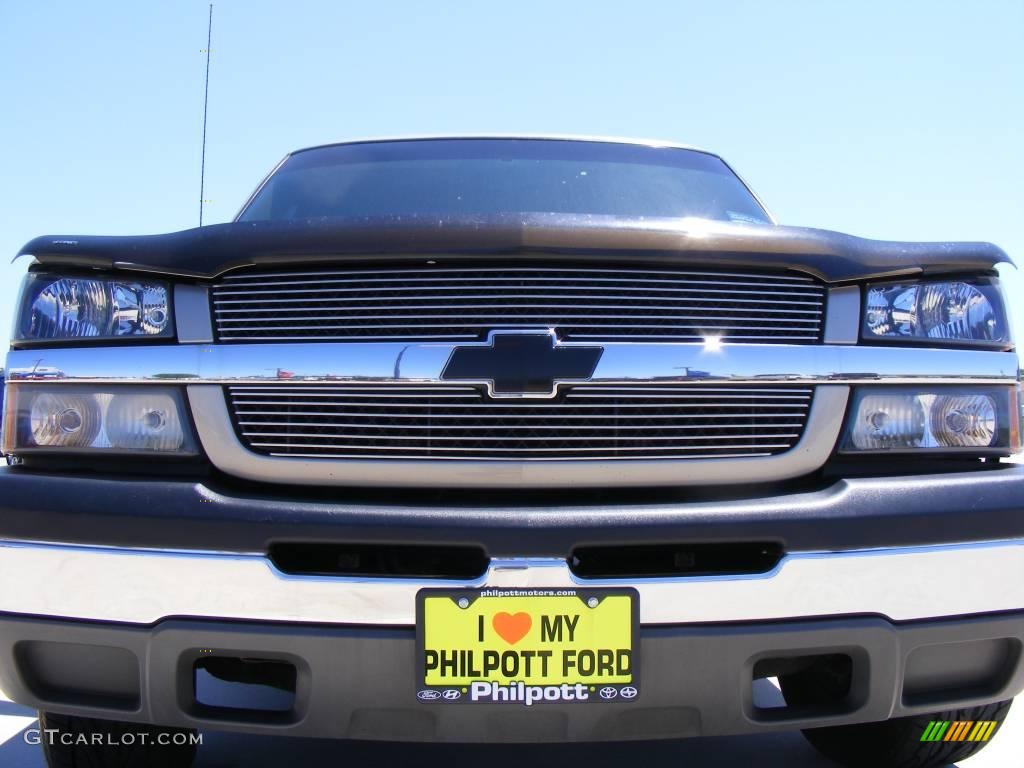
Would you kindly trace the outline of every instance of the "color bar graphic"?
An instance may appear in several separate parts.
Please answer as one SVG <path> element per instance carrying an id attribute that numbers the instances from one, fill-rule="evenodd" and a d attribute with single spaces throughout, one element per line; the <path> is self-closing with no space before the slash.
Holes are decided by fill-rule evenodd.
<path id="1" fill-rule="evenodd" d="M 925 742 L 950 741 L 955 742 L 987 742 L 993 734 L 997 725 L 997 721 L 931 721 L 922 735 L 920 741 Z"/>

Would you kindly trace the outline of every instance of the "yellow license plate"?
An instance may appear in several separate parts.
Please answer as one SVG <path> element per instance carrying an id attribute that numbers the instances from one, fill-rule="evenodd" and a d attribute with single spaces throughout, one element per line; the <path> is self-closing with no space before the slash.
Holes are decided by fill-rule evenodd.
<path id="1" fill-rule="evenodd" d="M 421 590 L 417 604 L 418 700 L 426 702 L 476 703 L 516 703 L 529 706 L 546 702 L 618 702 L 635 700 L 638 695 L 638 595 L 632 589 L 519 589 L 451 590 Z"/>

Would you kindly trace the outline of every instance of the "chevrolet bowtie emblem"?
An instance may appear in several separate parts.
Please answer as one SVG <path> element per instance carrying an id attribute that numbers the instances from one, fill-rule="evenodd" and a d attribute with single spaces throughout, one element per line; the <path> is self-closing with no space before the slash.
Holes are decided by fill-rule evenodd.
<path id="1" fill-rule="evenodd" d="M 491 331 L 486 342 L 456 346 L 441 375 L 441 380 L 485 384 L 491 397 L 554 397 L 560 383 L 572 381 L 585 381 L 591 378 L 604 351 L 603 347 L 560 343 L 552 330 L 532 331 Z"/>

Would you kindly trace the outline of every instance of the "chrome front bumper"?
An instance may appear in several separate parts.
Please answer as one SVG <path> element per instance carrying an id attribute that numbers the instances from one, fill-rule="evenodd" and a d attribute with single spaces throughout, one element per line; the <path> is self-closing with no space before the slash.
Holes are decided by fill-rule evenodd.
<path id="1" fill-rule="evenodd" d="M 494 558 L 485 576 L 471 581 L 301 576 L 283 574 L 263 555 L 71 546 L 10 541 L 0 542 L 0 587 L 0 613 L 143 624 L 175 617 L 402 627 L 415 624 L 415 595 L 424 587 L 502 587 L 633 586 L 638 590 L 642 625 L 675 625 L 741 621 L 763 621 L 832 616 L 877 615 L 895 622 L 1011 611 L 1024 608 L 1024 538 L 988 542 L 836 552 L 789 553 L 772 572 L 758 575 L 616 580 L 580 580 L 560 558 Z"/>

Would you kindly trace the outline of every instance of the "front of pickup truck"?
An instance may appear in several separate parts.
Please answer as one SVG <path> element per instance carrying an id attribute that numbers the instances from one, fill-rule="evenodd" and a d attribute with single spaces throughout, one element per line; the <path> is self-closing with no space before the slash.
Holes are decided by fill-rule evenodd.
<path id="1" fill-rule="evenodd" d="M 1024 681 L 1024 467 L 1001 460 L 1021 449 L 1018 364 L 996 267 L 1009 259 L 991 244 L 882 242 L 776 225 L 747 187 L 715 154 L 664 145 L 591 140 L 472 138 L 354 142 L 290 154 L 256 191 L 235 222 L 152 238 L 46 237 L 28 243 L 29 266 L 6 364 L 0 516 L 0 689 L 66 724 L 78 718 L 287 735 L 422 741 L 582 741 L 672 738 L 801 729 L 827 754 L 866 750 L 865 727 L 917 727 L 930 747 L 933 722 L 973 723 L 969 731 L 943 730 L 944 760 L 968 754 L 989 738 Z M 220 696 L 225 684 L 275 689 L 270 706 Z M 763 702 L 756 691 L 762 680 L 779 680 L 786 701 Z"/>

